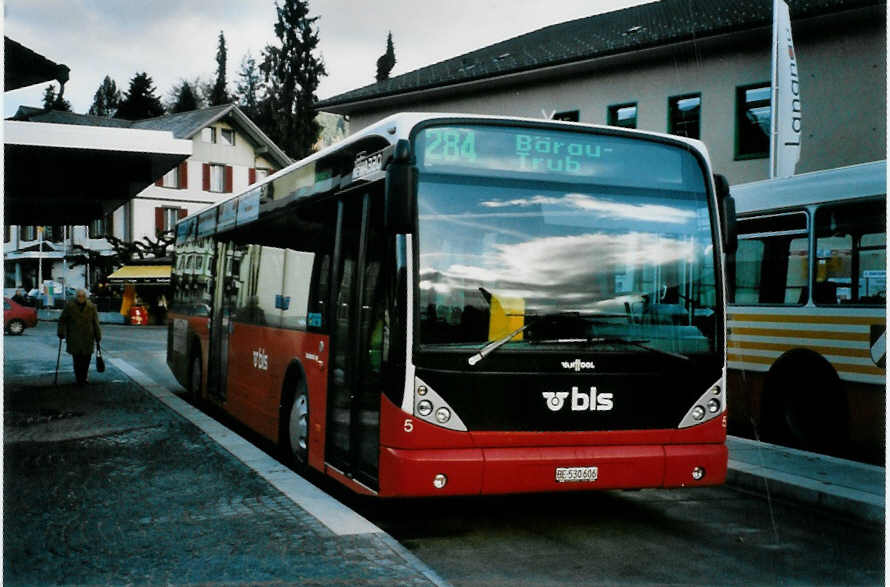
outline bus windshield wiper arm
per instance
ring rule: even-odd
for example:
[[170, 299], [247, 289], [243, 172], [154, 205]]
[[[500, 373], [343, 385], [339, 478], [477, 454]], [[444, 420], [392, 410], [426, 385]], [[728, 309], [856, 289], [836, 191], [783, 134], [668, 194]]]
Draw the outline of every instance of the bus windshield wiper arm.
[[630, 339], [618, 337], [604, 337], [600, 338], [591, 338], [587, 340], [588, 343], [597, 344], [615, 344], [613, 343], [625, 344], [638, 347], [654, 353], [661, 354], [687, 361], [691, 360], [689, 356], [682, 354], [664, 350], [645, 344], [647, 341]]
[[508, 342], [518, 334], [522, 332], [531, 325], [534, 321], [527, 323], [504, 336], [483, 346], [482, 348], [468, 359], [468, 363], [472, 366], [478, 363], [489, 354], [493, 352]]

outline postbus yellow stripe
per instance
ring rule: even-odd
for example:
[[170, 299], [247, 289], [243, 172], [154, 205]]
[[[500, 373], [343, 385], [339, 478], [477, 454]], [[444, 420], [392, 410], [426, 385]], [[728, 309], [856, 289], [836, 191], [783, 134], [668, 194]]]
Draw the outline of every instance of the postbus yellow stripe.
[[729, 330], [729, 338], [733, 335], [746, 335], [772, 337], [832, 339], [852, 341], [861, 341], [870, 342], [870, 336], [869, 332], [847, 332], [825, 331], [818, 331], [771, 329], [731, 326]]
[[763, 322], [786, 323], [806, 323], [829, 324], [870, 325], [886, 324], [886, 316], [848, 316], [826, 315], [760, 314], [728, 314], [729, 320], [741, 322]]
[[[885, 371], [875, 366], [867, 365], [858, 365], [831, 363], [839, 374], [848, 373], [856, 373], [883, 376], [885, 376]], [[753, 356], [734, 353], [727, 353], [727, 361], [771, 365], [777, 358], [773, 357]]]
[[779, 343], [752, 341], [738, 341], [730, 340], [728, 344], [730, 348], [761, 350], [772, 350], [783, 352], [795, 348], [806, 348], [822, 354], [827, 354], [840, 356], [855, 357], [871, 359], [870, 349], [866, 348], [849, 348], [825, 346], [817, 346], [804, 344], [796, 345], [792, 345], [788, 343]]

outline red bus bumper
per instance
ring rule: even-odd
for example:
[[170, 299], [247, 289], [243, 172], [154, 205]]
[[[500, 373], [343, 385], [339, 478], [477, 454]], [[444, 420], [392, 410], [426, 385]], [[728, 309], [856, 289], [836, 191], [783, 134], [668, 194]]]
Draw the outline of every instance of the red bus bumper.
[[[570, 446], [440, 449], [416, 449], [382, 448], [380, 456], [380, 496], [415, 496], [493, 494], [590, 490], [624, 488], [649, 488], [721, 485], [726, 479], [728, 452], [725, 444], [705, 443], [700, 444], [664, 445]], [[557, 482], [556, 469], [566, 467], [597, 467], [596, 481]], [[446, 483], [441, 489], [433, 485], [437, 475], [445, 475]], [[694, 479], [693, 472], [697, 467], [705, 473], [700, 479]]]

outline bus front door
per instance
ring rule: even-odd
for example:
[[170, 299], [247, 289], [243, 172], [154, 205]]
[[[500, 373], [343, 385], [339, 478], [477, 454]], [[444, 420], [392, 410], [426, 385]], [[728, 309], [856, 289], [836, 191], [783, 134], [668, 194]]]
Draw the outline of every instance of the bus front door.
[[339, 260], [335, 266], [333, 299], [334, 319], [332, 372], [329, 380], [327, 462], [372, 489], [377, 489], [379, 441], [379, 429], [384, 327], [381, 262], [383, 258], [384, 240], [382, 236], [382, 192], [347, 199], [339, 205], [336, 254]]

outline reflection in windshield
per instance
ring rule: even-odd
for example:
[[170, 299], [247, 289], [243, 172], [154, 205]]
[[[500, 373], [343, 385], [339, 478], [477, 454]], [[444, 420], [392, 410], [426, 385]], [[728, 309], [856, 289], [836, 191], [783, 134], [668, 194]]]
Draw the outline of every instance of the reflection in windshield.
[[[652, 347], [683, 354], [706, 352], [714, 348], [715, 279], [709, 217], [704, 193], [693, 191], [633, 190], [632, 194], [614, 190], [583, 189], [577, 184], [543, 183], [505, 185], [497, 179], [421, 173], [419, 192], [419, 279], [422, 344], [480, 345], [517, 330], [536, 315], [574, 312], [583, 319], [563, 334], [547, 332], [546, 339], [535, 340], [535, 329], [520, 331], [500, 352], [530, 344], [576, 344], [594, 337], [626, 337], [646, 339]], [[627, 352], [628, 345], [615, 346]]]

